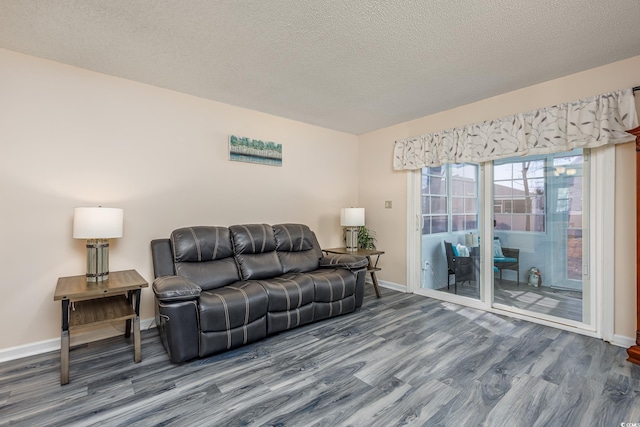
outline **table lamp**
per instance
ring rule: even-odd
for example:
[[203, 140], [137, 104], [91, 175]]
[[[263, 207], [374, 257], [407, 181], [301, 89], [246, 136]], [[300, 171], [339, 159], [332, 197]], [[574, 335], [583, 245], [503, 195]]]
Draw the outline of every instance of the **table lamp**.
[[341, 226], [346, 227], [346, 250], [353, 251], [358, 251], [358, 227], [365, 225], [365, 208], [341, 208], [340, 221]]
[[108, 250], [110, 238], [119, 238], [123, 236], [123, 209], [115, 208], [91, 207], [77, 207], [74, 212], [73, 237], [77, 239], [87, 239], [87, 274], [86, 272], [87, 282], [99, 282], [108, 280], [109, 268]]

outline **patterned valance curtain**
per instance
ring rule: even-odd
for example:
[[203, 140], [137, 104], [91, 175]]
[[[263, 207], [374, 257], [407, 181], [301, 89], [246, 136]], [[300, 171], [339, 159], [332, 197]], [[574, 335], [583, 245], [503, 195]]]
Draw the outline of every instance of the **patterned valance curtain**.
[[593, 148], [609, 144], [616, 144], [635, 140], [634, 136], [625, 131], [639, 126], [632, 89], [626, 89], [581, 100], [562, 104], [498, 119], [396, 141], [394, 153], [394, 170], [400, 170], [436, 166], [447, 163], [482, 162], [517, 156], [569, 151], [575, 148]]

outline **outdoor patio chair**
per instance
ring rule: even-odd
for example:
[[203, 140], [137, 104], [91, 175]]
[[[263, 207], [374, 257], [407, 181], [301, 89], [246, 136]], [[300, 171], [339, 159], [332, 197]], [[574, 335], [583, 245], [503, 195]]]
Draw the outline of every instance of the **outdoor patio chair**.
[[474, 258], [470, 256], [463, 257], [455, 254], [452, 244], [444, 240], [445, 254], [446, 252], [448, 270], [447, 287], [449, 290], [450, 286], [450, 279], [451, 275], [454, 275], [454, 291], [457, 295], [457, 283], [462, 282], [475, 280]]
[[494, 268], [498, 270], [500, 280], [502, 280], [502, 270], [508, 270], [515, 271], [517, 275], [517, 283], [519, 286], [519, 249], [502, 247], [498, 237], [494, 237]]

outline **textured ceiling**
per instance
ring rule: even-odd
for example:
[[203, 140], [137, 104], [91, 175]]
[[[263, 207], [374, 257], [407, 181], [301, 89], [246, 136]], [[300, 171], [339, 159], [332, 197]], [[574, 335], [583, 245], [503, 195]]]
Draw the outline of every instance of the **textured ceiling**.
[[622, 59], [640, 55], [640, 0], [423, 0], [172, 0], [0, 0], [0, 47], [96, 71], [350, 133], [360, 134]]

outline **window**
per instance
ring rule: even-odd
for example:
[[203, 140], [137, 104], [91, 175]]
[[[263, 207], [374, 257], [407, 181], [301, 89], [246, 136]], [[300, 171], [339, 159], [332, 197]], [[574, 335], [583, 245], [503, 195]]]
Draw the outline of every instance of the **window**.
[[478, 194], [477, 190], [478, 174], [478, 166], [471, 164], [454, 164], [422, 169], [422, 202], [423, 234], [431, 234], [472, 230], [478, 230]]
[[436, 167], [423, 168], [422, 177], [422, 205], [423, 227], [423, 234], [433, 234], [447, 231], [448, 227], [447, 204], [448, 206], [447, 185], [447, 167], [445, 165]]
[[545, 160], [528, 160], [523, 161], [504, 163], [496, 163], [494, 167], [494, 216], [497, 230], [503, 230], [545, 232]]

